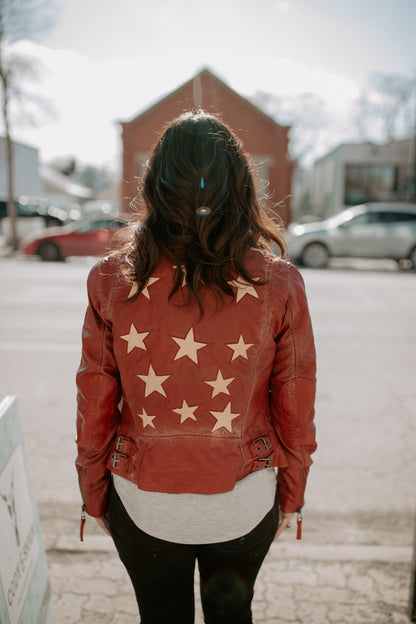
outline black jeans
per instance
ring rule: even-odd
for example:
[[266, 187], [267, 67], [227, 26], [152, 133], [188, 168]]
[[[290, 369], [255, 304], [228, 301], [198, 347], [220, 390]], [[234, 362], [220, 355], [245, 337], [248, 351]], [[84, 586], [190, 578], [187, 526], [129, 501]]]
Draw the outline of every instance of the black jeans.
[[206, 624], [252, 624], [251, 604], [256, 577], [273, 540], [278, 524], [278, 509], [277, 496], [273, 508], [257, 526], [247, 535], [230, 541], [212, 544], [192, 545], [177, 544], [155, 538], [143, 532], [136, 526], [127, 513], [113, 485], [109, 497], [109, 523], [115, 545], [131, 579], [137, 599], [142, 624], [194, 624], [194, 573], [196, 560], [199, 567], [201, 600]]

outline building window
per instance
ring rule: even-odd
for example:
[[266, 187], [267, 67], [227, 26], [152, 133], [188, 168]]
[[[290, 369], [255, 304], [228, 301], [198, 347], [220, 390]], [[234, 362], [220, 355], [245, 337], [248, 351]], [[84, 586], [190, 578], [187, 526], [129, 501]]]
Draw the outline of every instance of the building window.
[[344, 205], [350, 206], [372, 201], [387, 201], [397, 199], [398, 191], [398, 168], [394, 166], [372, 165], [346, 165], [345, 170], [345, 182]]

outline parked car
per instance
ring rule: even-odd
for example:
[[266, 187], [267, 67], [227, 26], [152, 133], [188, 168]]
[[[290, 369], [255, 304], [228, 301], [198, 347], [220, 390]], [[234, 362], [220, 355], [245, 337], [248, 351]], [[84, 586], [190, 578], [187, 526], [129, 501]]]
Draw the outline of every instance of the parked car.
[[108, 216], [94, 219], [88, 219], [57, 228], [48, 228], [40, 232], [31, 234], [24, 238], [20, 245], [20, 250], [27, 255], [38, 255], [43, 261], [54, 261], [63, 260], [70, 256], [98, 256], [104, 254], [109, 247], [116, 232], [126, 226], [126, 222], [117, 217]]
[[[26, 235], [33, 232], [38, 232], [46, 227], [60, 226], [71, 221], [70, 217], [64, 209], [48, 204], [42, 200], [37, 198], [22, 198], [15, 203], [17, 233], [18, 239], [22, 239]], [[7, 242], [10, 242], [12, 237], [12, 226], [11, 221], [7, 214], [7, 201], [0, 201], [0, 229]]]
[[[69, 221], [67, 212], [61, 208], [49, 205], [42, 201], [19, 201], [15, 203], [16, 215], [18, 219], [23, 218], [32, 218], [41, 217], [43, 222], [46, 227], [63, 225], [65, 223]], [[7, 201], [0, 201], [0, 220], [8, 218], [7, 211]]]
[[352, 207], [324, 221], [301, 225], [293, 224], [288, 227], [286, 233], [289, 257], [303, 266], [314, 268], [325, 268], [332, 257], [389, 258], [399, 261], [406, 259], [411, 261], [414, 269], [416, 266], [416, 204], [396, 203], [383, 203], [364, 204]]

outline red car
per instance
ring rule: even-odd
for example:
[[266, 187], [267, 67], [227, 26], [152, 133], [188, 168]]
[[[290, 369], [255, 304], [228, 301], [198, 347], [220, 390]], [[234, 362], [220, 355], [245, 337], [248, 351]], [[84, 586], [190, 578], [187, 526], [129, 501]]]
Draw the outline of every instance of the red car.
[[43, 261], [54, 261], [63, 260], [70, 256], [98, 256], [102, 255], [111, 248], [111, 242], [117, 231], [126, 226], [126, 222], [114, 217], [99, 217], [101, 218], [90, 219], [57, 228], [50, 228], [28, 235], [21, 241], [20, 250], [27, 255], [38, 255]]

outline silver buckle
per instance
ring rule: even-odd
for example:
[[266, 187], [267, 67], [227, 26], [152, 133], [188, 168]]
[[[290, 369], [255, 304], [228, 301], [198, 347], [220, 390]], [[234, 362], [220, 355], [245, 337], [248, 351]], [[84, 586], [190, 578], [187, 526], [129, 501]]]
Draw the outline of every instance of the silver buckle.
[[119, 435], [116, 441], [116, 449], [118, 452], [123, 445], [123, 440], [130, 441], [130, 439], [125, 436], [121, 435]]
[[264, 466], [262, 468], [261, 466], [258, 462], [255, 467], [257, 469], [264, 469], [268, 468], [271, 464], [273, 456], [266, 458], [260, 458], [256, 461], [260, 462], [264, 462]]
[[112, 465], [114, 468], [118, 468], [119, 458], [127, 459], [127, 455], [119, 452], [114, 452], [112, 455]]
[[260, 442], [262, 442], [263, 446], [264, 446], [264, 450], [263, 450], [261, 445], [256, 445], [256, 450], [260, 456], [268, 453], [269, 449], [269, 443], [267, 439], [263, 437], [260, 437], [252, 441], [253, 444]]

